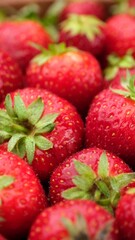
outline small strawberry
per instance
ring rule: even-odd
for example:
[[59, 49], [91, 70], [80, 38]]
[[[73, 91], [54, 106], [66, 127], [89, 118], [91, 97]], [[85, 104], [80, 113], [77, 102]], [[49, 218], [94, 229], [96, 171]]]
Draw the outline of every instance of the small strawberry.
[[33, 222], [39, 213], [44, 210], [45, 207], [47, 207], [47, 200], [45, 194], [41, 185], [35, 174], [29, 165], [24, 161], [17, 156], [11, 153], [0, 151], [0, 233], [4, 235], [6, 238], [19, 240], [27, 234]]
[[72, 14], [70, 15], [69, 15], [67, 19], [61, 23], [61, 29], [59, 38], [59, 42], [65, 42], [67, 46], [74, 46], [80, 49], [80, 50], [87, 51], [91, 53], [96, 56], [100, 56], [102, 53], [104, 49], [105, 39], [104, 31], [103, 31], [105, 23], [103, 22], [99, 19], [94, 16]]
[[27, 75], [26, 79], [25, 84], [28, 87], [44, 88], [49, 90], [57, 95], [66, 99], [70, 102], [75, 105], [78, 110], [82, 115], [86, 115], [87, 111], [88, 111], [89, 105], [94, 96], [103, 88], [103, 79], [101, 70], [100, 66], [98, 62], [91, 54], [72, 48], [66, 48], [64, 43], [60, 43], [62, 44], [50, 45], [48, 50], [41, 49], [42, 53], [36, 56], [31, 62], [27, 70]]
[[19, 64], [23, 70], [25, 70], [30, 60], [38, 53], [37, 49], [35, 49], [31, 46], [30, 45], [31, 41], [39, 44], [47, 48], [49, 43], [51, 42], [51, 39], [49, 35], [43, 27], [37, 22], [30, 20], [23, 20], [21, 21], [7, 21], [0, 23], [0, 49], [10, 53], [10, 54]]
[[133, 240], [135, 236], [135, 188], [128, 190], [127, 194], [122, 197], [119, 202], [116, 212], [116, 220], [118, 224], [121, 237], [122, 240]]
[[13, 152], [28, 161], [32, 166], [37, 173], [41, 180], [45, 180], [59, 163], [63, 161], [67, 157], [78, 150], [81, 146], [83, 137], [84, 130], [83, 123], [79, 115], [73, 106], [65, 100], [45, 90], [25, 88], [21, 90], [16, 91], [7, 96], [5, 100], [5, 109], [4, 105], [0, 106], [4, 108], [4, 109], [0, 109], [0, 142], [3, 143], [0, 147], [0, 149], [4, 149]]
[[134, 81], [135, 77], [130, 75], [123, 79], [122, 78], [121, 84], [121, 88], [119, 84], [118, 89], [111, 88], [103, 91], [96, 96], [89, 110], [86, 122], [86, 143], [87, 147], [91, 147], [96, 146], [107, 150], [112, 152], [116, 154], [126, 161], [130, 166], [135, 167], [135, 137], [134, 133], [135, 125], [135, 92]]
[[17, 63], [6, 53], [0, 50], [0, 101], [1, 101], [5, 98], [6, 94], [14, 90], [22, 87], [23, 83], [23, 79], [21, 71]]
[[107, 212], [106, 210], [99, 206], [95, 203], [91, 201], [85, 200], [77, 200], [75, 201], [65, 201], [67, 202], [57, 204], [43, 211], [37, 218], [32, 227], [29, 235], [28, 240], [62, 240], [66, 239], [79, 240], [106, 240], [104, 239], [113, 240], [118, 240], [118, 232], [115, 221], [112, 215]]
[[50, 180], [50, 199], [52, 204], [54, 204], [65, 199], [71, 200], [80, 199], [89, 199], [95, 201], [99, 204], [103, 206], [112, 212], [114, 208], [115, 208], [120, 197], [120, 193], [121, 189], [130, 183], [133, 178], [135, 178], [135, 173], [131, 173], [131, 170], [122, 160], [110, 153], [105, 153], [102, 149], [94, 148], [85, 149], [75, 154], [61, 164], [53, 173]]

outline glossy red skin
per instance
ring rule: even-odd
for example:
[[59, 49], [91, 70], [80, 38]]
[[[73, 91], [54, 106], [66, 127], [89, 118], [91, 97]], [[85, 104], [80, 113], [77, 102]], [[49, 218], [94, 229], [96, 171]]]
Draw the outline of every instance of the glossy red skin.
[[22, 73], [18, 65], [15, 61], [15, 60], [10, 57], [9, 54], [6, 53], [0, 50], [0, 101], [1, 101], [5, 98], [6, 94], [17, 89], [22, 87], [23, 83], [23, 78]]
[[[40, 214], [32, 226], [28, 240], [53, 240], [55, 237], [55, 240], [62, 240], [66, 238], [64, 237], [69, 237], [69, 235], [67, 231], [61, 222], [62, 217], [65, 217], [72, 220], [73, 221], [75, 221], [78, 214], [79, 213], [83, 216], [87, 223], [88, 228], [88, 232], [91, 237], [89, 239], [93, 239], [96, 235], [104, 226], [109, 220], [114, 220], [113, 216], [104, 209], [99, 206], [93, 202], [88, 200], [77, 200], [75, 201], [68, 201], [54, 205], [54, 206], [47, 209]], [[109, 240], [118, 240], [118, 233], [116, 227], [113, 227], [113, 229], [109, 235]], [[39, 231], [36, 230], [38, 229]]]
[[100, 66], [98, 62], [91, 54], [81, 51], [70, 51], [72, 52], [67, 52], [60, 55], [54, 56], [52, 57], [42, 65], [38, 65], [37, 63], [31, 62], [27, 70], [27, 75], [25, 85], [29, 87], [44, 88], [49, 90], [62, 97], [66, 99], [74, 105], [75, 105], [78, 110], [82, 115], [86, 115], [91, 101], [98, 92], [102, 90], [103, 86], [103, 79], [101, 70]]
[[119, 54], [117, 55], [122, 56], [126, 54], [129, 49], [131, 49], [133, 50], [133, 54], [135, 57], [135, 17], [131, 15], [125, 14], [120, 14], [112, 17], [107, 21], [104, 32], [106, 37], [106, 45], [105, 43], [106, 48], [106, 52], [107, 54], [114, 53]]
[[[73, 155], [61, 164], [53, 173], [50, 179], [50, 200], [51, 204], [54, 204], [61, 201], [65, 201], [61, 195], [63, 191], [70, 188], [75, 186], [72, 180], [74, 176], [78, 175], [75, 169], [73, 160], [75, 159], [91, 167], [97, 175], [97, 172], [99, 159], [104, 150], [97, 148], [88, 148], [90, 149], [85, 149]], [[121, 159], [116, 156], [112, 154], [107, 152], [107, 155], [109, 163], [109, 176], [113, 176], [117, 175], [121, 173], [127, 173], [132, 171], [128, 166], [128, 165], [124, 163]]]
[[0, 223], [0, 233], [9, 239], [20, 239], [27, 234], [33, 222], [39, 213], [44, 210], [47, 206], [47, 199], [45, 195], [44, 191], [39, 181], [34, 172], [28, 164], [17, 156], [11, 153], [0, 151], [0, 176], [5, 175], [9, 175], [14, 177], [15, 181], [11, 185], [0, 190], [0, 199], [2, 203], [0, 206], [0, 216], [6, 220]]
[[89, 110], [86, 122], [86, 146], [91, 147], [96, 146], [110, 151], [119, 156], [127, 162], [130, 166], [135, 167], [135, 137], [134, 133], [135, 127], [135, 102], [132, 100], [124, 97], [124, 96], [114, 93], [110, 89], [104, 90], [96, 96]]
[[68, 15], [72, 13], [81, 14], [90, 15], [94, 15], [99, 18], [101, 19], [105, 19], [106, 15], [105, 9], [103, 4], [99, 2], [95, 2], [91, 0], [87, 1], [77, 2], [72, 2], [70, 3], [65, 7], [60, 15], [60, 21], [61, 21], [65, 20], [68, 16]]
[[[53, 143], [53, 148], [46, 151], [42, 150], [36, 149], [34, 159], [32, 163], [33, 168], [38, 175], [40, 179], [44, 181], [45, 179], [49, 177], [50, 173], [57, 167], [59, 163], [65, 160], [65, 158], [69, 156], [76, 151], [81, 148], [84, 134], [84, 126], [83, 122], [81, 118], [74, 107], [70, 103], [46, 90], [27, 88], [18, 91], [24, 102], [26, 106], [27, 106], [36, 99], [40, 96], [45, 104], [45, 108], [43, 114], [44, 115], [51, 113], [59, 113], [56, 122], [55, 120], [56, 125], [53, 131], [44, 135], [46, 137]], [[0, 145], [0, 149], [7, 149], [7, 143]], [[13, 99], [17, 91], [11, 94]]]
[[51, 38], [44, 28], [37, 22], [30, 20], [21, 21], [8, 21], [0, 23], [0, 49], [10, 53], [11, 56], [18, 62], [24, 72], [29, 62], [39, 51], [31, 46], [30, 47], [30, 42], [33, 42], [43, 46], [46, 48], [48, 47], [48, 44], [52, 42]]
[[65, 42], [67, 46], [73, 46], [83, 51], [89, 52], [95, 56], [98, 57], [100, 57], [104, 51], [105, 43], [105, 36], [103, 30], [103, 26], [101, 29], [101, 33], [96, 36], [95, 36], [94, 40], [90, 40], [85, 36], [87, 35], [79, 34], [74, 36], [69, 32], [67, 32], [63, 30], [60, 31], [59, 38], [59, 42]]
[[126, 194], [120, 199], [116, 212], [116, 220], [118, 224], [119, 229], [121, 237], [122, 240], [133, 240], [135, 235], [135, 194]]

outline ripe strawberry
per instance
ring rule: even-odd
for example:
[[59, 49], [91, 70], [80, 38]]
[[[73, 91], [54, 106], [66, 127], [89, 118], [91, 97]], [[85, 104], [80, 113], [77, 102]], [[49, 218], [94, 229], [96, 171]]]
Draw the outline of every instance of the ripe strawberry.
[[127, 194], [122, 197], [119, 202], [116, 212], [116, 219], [119, 227], [121, 238], [123, 240], [133, 240], [135, 235], [135, 188], [128, 190]]
[[2, 51], [0, 51], [0, 101], [1, 101], [5, 98], [6, 94], [14, 90], [22, 87], [22, 83], [23, 79], [21, 71], [17, 63], [6, 53]]
[[65, 199], [73, 199], [71, 200], [80, 199], [90, 199], [94, 201], [103, 206], [112, 212], [116, 206], [120, 196], [120, 192], [122, 188], [129, 184], [134, 177], [135, 179], [135, 175], [127, 165], [120, 159], [114, 155], [110, 153], [105, 153], [104, 150], [96, 148], [92, 148], [88, 149], [85, 149], [75, 154], [61, 164], [53, 173], [50, 180], [50, 200], [52, 204], [54, 204]]
[[24, 161], [17, 156], [11, 153], [0, 151], [0, 233], [3, 234], [6, 238], [19, 240], [23, 238], [28, 232], [32, 224], [36, 217], [47, 205], [47, 200], [45, 194], [41, 185], [35, 174], [29, 165]]
[[70, 155], [80, 149], [82, 142], [84, 130], [83, 123], [79, 115], [73, 106], [65, 100], [45, 90], [37, 89], [33, 89], [28, 88], [20, 90], [14, 92], [10, 95], [7, 95], [5, 102], [6, 112], [4, 108], [0, 110], [0, 137], [1, 143], [5, 142], [4, 144], [0, 145], [0, 149], [6, 149], [15, 153], [29, 162], [32, 166], [40, 178], [40, 179], [45, 180], [56, 167], [57, 165]]
[[60, 15], [60, 20], [62, 21], [66, 19], [69, 15], [73, 13], [77, 14], [92, 15], [93, 15], [101, 19], [105, 19], [106, 15], [105, 9], [104, 5], [100, 2], [95, 2], [91, 0], [84, 0], [86, 1], [77, 2], [79, 1], [75, 2], [71, 2], [67, 4], [63, 10]]
[[135, 55], [135, 19], [133, 16], [126, 14], [121, 14], [114, 16], [109, 19], [106, 24], [104, 33], [105, 33], [106, 38], [106, 42], [105, 47], [106, 45], [106, 50], [107, 54], [114, 53], [115, 53], [120, 56], [122, 56], [126, 54], [128, 50], [132, 50], [134, 57]]
[[8, 21], [0, 23], [0, 49], [10, 53], [10, 54], [19, 64], [23, 70], [25, 70], [30, 60], [38, 53], [37, 49], [35, 49], [31, 46], [30, 45], [31, 41], [39, 44], [47, 48], [49, 43], [51, 42], [51, 39], [49, 35], [43, 27], [37, 22], [30, 20], [23, 20], [21, 21]]
[[105, 38], [103, 30], [104, 28], [105, 23], [103, 22], [99, 19], [94, 16], [71, 14], [66, 20], [61, 23], [61, 29], [59, 38], [59, 42], [65, 42], [67, 46], [74, 46], [80, 49], [81, 50], [87, 51], [91, 53], [96, 56], [100, 56], [103, 52], [104, 50]]
[[0, 240], [6, 240], [1, 234], [0, 235]]
[[91, 240], [89, 239], [98, 240], [104, 239], [113, 240], [118, 240], [118, 232], [115, 221], [112, 215], [107, 212], [107, 211], [91, 201], [85, 200], [78, 200], [74, 201], [67, 201], [64, 203], [60, 203], [53, 206], [43, 211], [37, 218], [32, 227], [29, 235], [28, 240], [53, 240], [53, 239], [57, 240], [70, 239], [77, 240], [81, 239], [85, 240]]
[[91, 106], [87, 117], [86, 124], [86, 143], [87, 147], [96, 146], [110, 151], [116, 154], [126, 161], [130, 166], [135, 167], [135, 137], [134, 133], [135, 125], [135, 97], [134, 76], [132, 77], [128, 77], [122, 80], [121, 90], [118, 86], [118, 90], [114, 89], [108, 89], [103, 91], [98, 95], [95, 98]]
[[27, 75], [25, 85], [29, 87], [44, 88], [49, 90], [62, 97], [66, 99], [73, 104], [74, 104], [80, 113], [86, 115], [87, 111], [88, 111], [89, 105], [94, 96], [103, 88], [103, 79], [100, 66], [98, 62], [91, 54], [72, 48], [66, 48], [64, 44], [62, 43], [57, 45], [50, 45], [48, 50], [43, 49], [41, 54], [35, 57], [31, 62], [27, 70]]

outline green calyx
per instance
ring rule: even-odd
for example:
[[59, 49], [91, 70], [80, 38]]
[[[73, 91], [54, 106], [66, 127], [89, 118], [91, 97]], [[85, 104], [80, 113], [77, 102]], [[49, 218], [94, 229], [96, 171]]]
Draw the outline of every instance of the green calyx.
[[123, 90], [119, 89], [115, 89], [111, 87], [110, 86], [111, 91], [115, 93], [123, 96], [130, 99], [135, 100], [135, 75], [130, 76], [132, 75], [130, 73], [127, 69], [126, 77], [124, 78], [123, 76], [121, 79], [121, 85], [123, 88]]
[[134, 67], [135, 67], [135, 61], [132, 55], [132, 51], [128, 51], [127, 54], [122, 57], [117, 56], [119, 55], [113, 54], [109, 55], [107, 59], [108, 63], [108, 67], [106, 69], [105, 67], [104, 73], [105, 79], [109, 81], [113, 79], [117, 74], [119, 69], [121, 68], [126, 69], [130, 69]]
[[65, 32], [69, 32], [71, 36], [81, 35], [85, 35], [88, 39], [88, 40], [92, 41], [96, 38], [95, 37], [101, 34], [101, 27], [104, 26], [104, 22], [103, 22], [99, 19], [92, 15], [90, 16], [86, 15], [70, 14], [68, 18], [64, 21], [62, 22], [61, 27]]
[[57, 56], [63, 54], [67, 52], [73, 51], [77, 51], [77, 49], [73, 47], [66, 47], [65, 43], [54, 44], [50, 44], [48, 48], [49, 49], [46, 49], [39, 45], [35, 43], [31, 42], [30, 45], [35, 48], [41, 52], [40, 54], [36, 55], [37, 56], [33, 58], [32, 62], [34, 62], [38, 64], [38, 65], [42, 65], [47, 61], [54, 56]]
[[4, 175], [0, 176], [0, 190], [4, 190], [3, 189], [10, 186], [15, 180], [16, 179], [12, 176], [8, 175]]
[[40, 97], [33, 102], [27, 107], [25, 105], [22, 99], [19, 94], [14, 97], [14, 106], [11, 98], [8, 93], [5, 100], [5, 106], [6, 110], [0, 110], [0, 142], [1, 144], [6, 141], [8, 141], [8, 151], [16, 154], [22, 158], [25, 156], [27, 157], [29, 163], [31, 164], [33, 160], [36, 147], [42, 150], [47, 150], [53, 147], [53, 143], [44, 136], [44, 134], [50, 132], [54, 129], [55, 125], [55, 121], [59, 114], [58, 113], [48, 114], [42, 117], [44, 109], [44, 103]]
[[122, 13], [127, 13], [134, 16], [135, 14], [135, 10], [134, 6], [130, 6], [130, 4], [128, 0], [115, 0], [111, 7], [110, 8], [110, 13], [114, 15]]
[[119, 174], [115, 176], [110, 176], [109, 173], [109, 164], [107, 156], [105, 152], [102, 153], [99, 160], [97, 175], [92, 169], [92, 168], [85, 164], [79, 161], [75, 160], [74, 161], [74, 165], [76, 170], [78, 174], [77, 175], [73, 177], [72, 182], [74, 183], [75, 187], [73, 187], [62, 192], [62, 197], [69, 200], [70, 199], [89, 199], [95, 201], [99, 204], [106, 208], [111, 212], [113, 212], [113, 210], [117, 205], [118, 201], [120, 197], [120, 190], [124, 187], [128, 185], [135, 177], [135, 173], [125, 173]]

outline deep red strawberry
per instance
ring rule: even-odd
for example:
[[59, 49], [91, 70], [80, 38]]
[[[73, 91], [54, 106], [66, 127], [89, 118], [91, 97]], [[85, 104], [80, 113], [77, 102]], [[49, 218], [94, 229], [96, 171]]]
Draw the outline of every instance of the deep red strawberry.
[[9, 239], [14, 239], [19, 240], [23, 238], [28, 232], [33, 222], [39, 213], [44, 210], [45, 207], [47, 207], [47, 200], [45, 194], [41, 185], [35, 174], [29, 165], [24, 161], [17, 156], [11, 153], [0, 151], [0, 233]]
[[94, 16], [71, 14], [66, 20], [61, 23], [61, 29], [59, 38], [59, 42], [65, 42], [67, 46], [74, 46], [80, 49], [81, 50], [87, 51], [91, 53], [96, 56], [100, 56], [103, 52], [104, 50], [105, 38], [104, 31], [103, 31], [105, 23], [103, 22], [99, 19]]
[[38, 53], [37, 49], [35, 49], [31, 46], [30, 45], [31, 41], [39, 44], [47, 48], [49, 43], [51, 42], [51, 38], [44, 28], [37, 22], [30, 20], [23, 20], [21, 21], [7, 21], [0, 23], [0, 49], [10, 53], [10, 54], [19, 64], [24, 71], [30, 60]]
[[131, 169], [120, 159], [114, 155], [110, 153], [105, 153], [105, 151], [101, 149], [95, 148], [91, 148], [89, 149], [85, 149], [75, 154], [61, 164], [53, 173], [50, 180], [50, 200], [52, 204], [54, 204], [65, 199], [71, 200], [80, 199], [89, 199], [95, 201], [99, 204], [103, 206], [112, 212], [114, 208], [115, 208], [120, 197], [120, 193], [121, 189], [130, 183], [133, 178], [135, 178], [135, 174], [131, 173]]
[[51, 93], [46, 90], [26, 88], [18, 91], [14, 92], [6, 97], [5, 104], [7, 111], [1, 109], [0, 112], [0, 137], [1, 143], [7, 142], [1, 145], [0, 144], [0, 149], [8, 149], [8, 151], [12, 151], [17, 154], [21, 157], [26, 159], [32, 166], [37, 173], [41, 180], [45, 180], [56, 167], [60, 163], [67, 157], [78, 150], [81, 146], [83, 138], [84, 128], [83, 123], [79, 115], [74, 107], [70, 103], [63, 99]]
[[101, 70], [100, 66], [98, 62], [91, 54], [72, 48], [66, 48], [64, 44], [63, 43], [56, 45], [50, 45], [48, 50], [42, 50], [42, 53], [34, 58], [31, 62], [27, 70], [27, 75], [25, 85], [29, 87], [44, 88], [49, 90], [62, 97], [66, 99], [70, 102], [75, 105], [79, 112], [86, 115], [87, 111], [88, 111], [89, 105], [94, 96], [103, 88], [103, 79]]
[[6, 53], [2, 51], [0, 51], [0, 101], [1, 101], [5, 98], [6, 94], [14, 90], [22, 87], [23, 83], [23, 79], [21, 71], [17, 63]]
[[40, 214], [34, 223], [31, 229], [28, 240], [51, 240], [55, 239], [56, 240], [70, 239], [77, 240], [82, 239], [91, 240], [89, 239], [98, 240], [104, 239], [113, 240], [118, 240], [118, 232], [115, 221], [112, 215], [107, 212], [107, 211], [91, 201], [85, 200], [77, 200], [75, 201], [67, 201], [64, 203], [60, 203], [53, 206], [47, 209]]
[[122, 240], [133, 240], [135, 235], [135, 188], [128, 190], [127, 194], [122, 197], [119, 202], [116, 212], [116, 219], [118, 224], [121, 237]]

